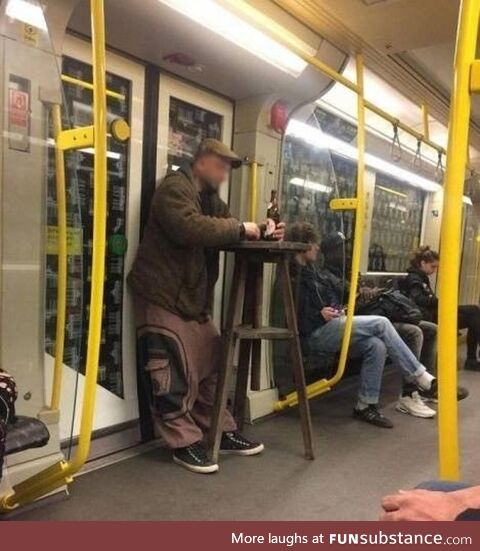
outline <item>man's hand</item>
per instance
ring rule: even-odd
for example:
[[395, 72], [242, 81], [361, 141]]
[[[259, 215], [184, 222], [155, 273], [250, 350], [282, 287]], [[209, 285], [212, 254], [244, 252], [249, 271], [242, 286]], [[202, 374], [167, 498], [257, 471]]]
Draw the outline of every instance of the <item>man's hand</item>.
[[284, 222], [280, 222], [276, 227], [276, 228], [273, 234], [273, 239], [277, 240], [278, 241], [283, 241], [285, 237], [285, 229], [286, 225]]
[[326, 322], [328, 322], [336, 318], [340, 317], [341, 313], [337, 309], [330, 307], [324, 307], [320, 312]]
[[256, 241], [254, 240], [259, 240], [261, 236], [261, 232], [259, 227], [256, 223], [252, 222], [244, 222], [243, 224], [245, 228], [245, 237], [249, 240]]
[[418, 489], [419, 490], [401, 491], [397, 494], [386, 496], [382, 501], [382, 506], [385, 511], [379, 519], [383, 521], [453, 521], [461, 513], [469, 508], [465, 501], [462, 490], [451, 492], [430, 491]]

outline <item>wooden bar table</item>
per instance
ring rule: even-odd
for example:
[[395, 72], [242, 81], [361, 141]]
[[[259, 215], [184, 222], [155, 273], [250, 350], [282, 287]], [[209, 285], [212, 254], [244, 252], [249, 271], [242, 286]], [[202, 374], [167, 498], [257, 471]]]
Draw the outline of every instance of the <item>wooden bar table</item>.
[[[268, 241], [245, 241], [236, 245], [222, 247], [222, 251], [234, 252], [234, 270], [227, 315], [223, 335], [223, 353], [219, 373], [215, 403], [212, 414], [212, 421], [209, 437], [209, 445], [212, 459], [217, 462], [222, 433], [224, 414], [226, 410], [231, 378], [234, 367], [235, 349], [238, 342], [240, 346], [233, 412], [240, 429], [243, 424], [249, 372], [252, 390], [260, 390], [260, 353], [262, 340], [283, 339], [291, 340], [291, 355], [295, 384], [299, 399], [300, 418], [306, 459], [314, 459], [313, 449], [311, 416], [307, 396], [302, 354], [298, 331], [295, 302], [289, 272], [289, 265], [295, 254], [307, 250], [307, 245], [303, 243]], [[285, 309], [286, 327], [262, 327], [263, 287], [264, 265], [268, 263], [276, 264], [278, 277], [282, 279], [282, 295]]]

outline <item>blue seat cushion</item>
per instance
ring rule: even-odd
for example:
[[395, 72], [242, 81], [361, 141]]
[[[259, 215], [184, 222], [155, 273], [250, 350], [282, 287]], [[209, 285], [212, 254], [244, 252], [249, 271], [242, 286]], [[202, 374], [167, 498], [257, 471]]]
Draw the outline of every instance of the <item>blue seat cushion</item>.
[[16, 453], [32, 448], [38, 448], [44, 446], [48, 443], [50, 436], [49, 432], [45, 424], [36, 418], [21, 416], [17, 416], [13, 423], [8, 424], [7, 432], [5, 455]]

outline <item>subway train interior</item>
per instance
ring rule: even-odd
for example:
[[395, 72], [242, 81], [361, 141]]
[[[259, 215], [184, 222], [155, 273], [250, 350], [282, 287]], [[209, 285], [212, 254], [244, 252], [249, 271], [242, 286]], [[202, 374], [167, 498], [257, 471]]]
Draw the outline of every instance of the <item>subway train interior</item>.
[[[480, 1], [470, 0], [0, 0], [1, 153], [0, 158], [0, 405], [17, 392], [15, 405], [0, 422], [0, 453], [4, 455], [0, 489], [0, 520], [377, 520], [384, 494], [434, 479], [478, 481], [480, 377], [480, 168], [480, 70], [475, 59]], [[151, 207], [156, 188], [165, 176], [201, 161], [196, 148], [212, 138], [222, 160], [233, 151], [241, 160], [218, 191], [243, 233], [263, 223], [285, 224], [283, 241], [257, 241], [257, 263], [242, 271], [238, 243], [221, 247], [210, 321], [223, 332], [218, 383], [212, 408], [222, 419], [226, 402], [249, 440], [263, 443], [265, 450], [253, 457], [220, 454], [218, 473], [202, 476], [180, 468], [153, 421], [156, 399], [145, 385], [134, 293], [127, 281], [150, 217], [163, 206]], [[395, 345], [388, 345], [378, 410], [394, 425], [389, 431], [354, 417], [352, 411], [365, 365], [353, 358], [355, 318], [363, 285], [376, 293], [400, 292], [420, 251], [438, 252], [430, 263], [440, 271], [424, 274], [439, 310], [435, 312], [436, 351], [431, 370], [439, 392], [428, 403], [414, 392], [425, 416], [402, 406], [402, 378]], [[320, 277], [325, 264], [327, 237], [340, 238], [341, 280], [348, 296], [334, 310], [346, 322], [336, 350], [313, 360], [298, 338], [302, 314], [289, 265], [306, 252], [289, 231], [302, 226], [316, 235], [307, 246], [321, 249], [311, 268]], [[254, 315], [237, 348], [229, 325], [243, 282], [247, 323], [247, 296], [253, 296]], [[469, 305], [469, 321], [457, 323], [457, 305]], [[195, 288], [195, 276], [172, 268], [171, 278], [184, 277]], [[200, 261], [212, 252], [207, 237]], [[206, 433], [215, 458], [215, 434]], [[169, 270], [166, 253], [162, 270]]]

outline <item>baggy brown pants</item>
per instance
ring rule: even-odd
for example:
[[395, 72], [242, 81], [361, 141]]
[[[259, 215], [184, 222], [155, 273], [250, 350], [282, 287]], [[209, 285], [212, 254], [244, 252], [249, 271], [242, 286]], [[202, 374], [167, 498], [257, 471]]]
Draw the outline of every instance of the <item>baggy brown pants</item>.
[[[202, 439], [204, 431], [208, 430], [214, 401], [221, 350], [221, 336], [211, 320], [201, 323], [194, 320], [185, 320], [161, 307], [135, 295], [134, 297], [138, 344], [138, 354], [143, 381], [149, 397], [152, 416], [156, 435], [162, 437], [170, 449], [185, 447]], [[224, 431], [236, 431], [236, 424], [228, 410], [225, 415]]]

